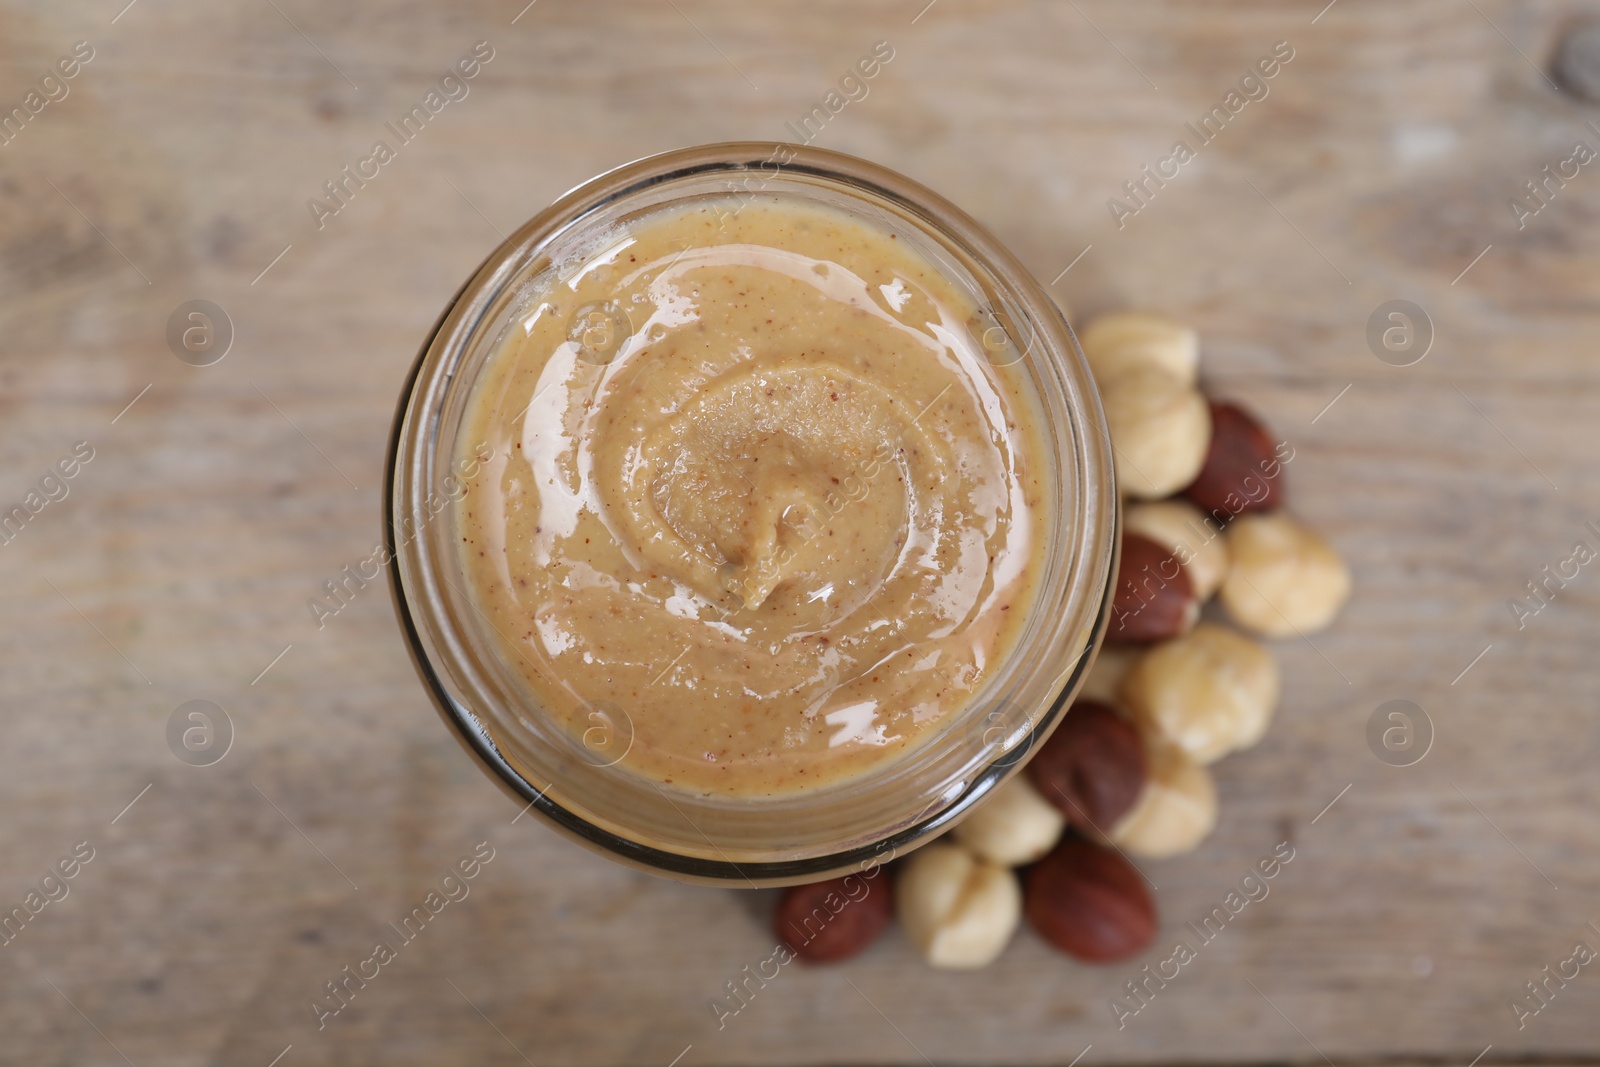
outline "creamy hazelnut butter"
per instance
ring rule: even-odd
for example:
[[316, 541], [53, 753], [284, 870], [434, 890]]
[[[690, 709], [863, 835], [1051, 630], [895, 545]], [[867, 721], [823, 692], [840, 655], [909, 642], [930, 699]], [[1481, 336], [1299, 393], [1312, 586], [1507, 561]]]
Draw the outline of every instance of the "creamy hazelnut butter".
[[525, 693], [524, 715], [557, 723], [580, 746], [596, 731], [626, 735], [615, 769], [688, 794], [762, 799], [838, 783], [912, 752], [966, 705], [1009, 654], [1036, 594], [1048, 509], [1059, 508], [1044, 469], [1042, 414], [1008, 338], [961, 287], [889, 223], [788, 194], [704, 199], [657, 209], [614, 229], [532, 282], [526, 309], [478, 375], [456, 441], [460, 456], [490, 450], [456, 508], [458, 543], [472, 605], [492, 629], [502, 667]]

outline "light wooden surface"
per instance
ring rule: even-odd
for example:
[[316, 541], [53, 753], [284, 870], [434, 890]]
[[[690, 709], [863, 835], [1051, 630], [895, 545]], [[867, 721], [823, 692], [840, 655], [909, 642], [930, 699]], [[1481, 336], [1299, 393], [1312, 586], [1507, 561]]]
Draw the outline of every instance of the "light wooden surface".
[[[1505, 202], [1600, 118], [1554, 92], [1537, 70], [1576, 4], [1450, 0], [1308, 3], [936, 3], [908, 3], [608, 4], [523, 0], [337, 5], [68, 0], [0, 9], [0, 104], [9, 109], [80, 38], [97, 55], [0, 156], [0, 499], [9, 507], [80, 439], [96, 457], [0, 554], [0, 903], [10, 909], [79, 840], [96, 856], [0, 955], [0, 1062], [268, 1065], [346, 1064], [537, 1064], [1064, 1063], [1149, 1062], [1350, 1062], [1417, 1057], [1451, 1064], [1600, 1056], [1600, 976], [1586, 969], [1520, 1030], [1508, 1002], [1600, 921], [1595, 802], [1600, 570], [1591, 566], [1520, 632], [1506, 602], [1597, 520], [1600, 173], [1586, 167], [1520, 233]], [[707, 1001], [770, 951], [766, 896], [679, 886], [623, 870], [522, 819], [447, 736], [411, 672], [384, 590], [372, 586], [318, 632], [305, 601], [375, 542], [384, 440], [400, 380], [444, 300], [506, 230], [593, 173], [656, 150], [715, 140], [782, 137], [878, 39], [896, 56], [815, 142], [870, 157], [925, 181], [981, 218], [1047, 282], [1092, 245], [1053, 289], [1077, 315], [1135, 304], [1198, 323], [1211, 387], [1254, 404], [1295, 447], [1291, 501], [1351, 558], [1358, 589], [1338, 626], [1309, 643], [1282, 643], [1285, 706], [1263, 746], [1218, 765], [1223, 824], [1198, 854], [1153, 865], [1167, 946], [1282, 839], [1298, 854], [1274, 886], [1121, 1032], [1106, 1005], [1137, 969], [1080, 967], [1022, 935], [994, 968], [976, 975], [924, 971], [898, 933], [847, 967], [785, 971], [720, 1032]], [[304, 204], [481, 39], [496, 50], [481, 75], [319, 232]], [[463, 902], [452, 904], [320, 1033], [309, 1003], [481, 840], [498, 850]], [[1296, 58], [1120, 232], [1105, 204], [1282, 39]], [[196, 697], [221, 703], [238, 729], [232, 751], [214, 767], [183, 766], [164, 742], [169, 713]], [[1387, 698], [1417, 700], [1438, 731], [1423, 763], [1395, 770], [1367, 751], [1366, 718]], [[1394, 297], [1426, 307], [1439, 336], [1421, 364], [1394, 369], [1366, 349], [1367, 316]], [[192, 297], [222, 304], [238, 334], [226, 360], [194, 369], [167, 352], [166, 317]]]

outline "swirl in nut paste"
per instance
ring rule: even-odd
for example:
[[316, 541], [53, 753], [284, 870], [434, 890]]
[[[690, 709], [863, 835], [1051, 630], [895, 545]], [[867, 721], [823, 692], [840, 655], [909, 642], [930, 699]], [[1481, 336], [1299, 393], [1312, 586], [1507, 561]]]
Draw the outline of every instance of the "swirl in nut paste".
[[776, 796], [844, 780], [905, 754], [963, 706], [1008, 653], [1034, 597], [1045, 507], [1039, 413], [1012, 351], [999, 359], [977, 306], [962, 288], [889, 227], [787, 195], [731, 208], [713, 200], [658, 211], [615, 232], [602, 249], [555, 273], [536, 293], [476, 383], [459, 441], [489, 441], [495, 455], [469, 483], [456, 515], [471, 593], [507, 670], [527, 692], [528, 714], [548, 717], [578, 739], [596, 722], [623, 720], [633, 736], [619, 769], [696, 794]]

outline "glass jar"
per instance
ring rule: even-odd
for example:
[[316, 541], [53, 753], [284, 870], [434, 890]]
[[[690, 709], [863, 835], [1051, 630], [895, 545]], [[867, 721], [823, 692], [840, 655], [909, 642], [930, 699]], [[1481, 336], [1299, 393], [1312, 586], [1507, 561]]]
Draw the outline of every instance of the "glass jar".
[[[578, 187], [532, 219], [488, 257], [446, 307], [405, 383], [390, 444], [383, 520], [397, 613], [419, 673], [447, 724], [494, 778], [523, 805], [578, 842], [633, 866], [687, 881], [741, 886], [806, 883], [883, 861], [937, 835], [1021, 766], [1060, 719], [1093, 659], [1105, 626], [1117, 544], [1117, 502], [1108, 436], [1096, 389], [1068, 324], [1043, 289], [991, 235], [954, 205], [905, 177], [860, 159], [813, 148], [752, 141], [675, 150], [621, 167]], [[458, 463], [464, 414], [480, 371], [562, 262], [604, 232], [654, 209], [731, 193], [795, 196], [891, 224], [972, 297], [990, 326], [982, 341], [994, 353], [1011, 354], [1043, 414], [1042, 480], [1062, 505], [1043, 514], [1045, 548], [1034, 603], [1009, 653], [965, 706], [906, 754], [867, 773], [808, 791], [761, 799], [696, 796], [663, 788], [607, 760], [590, 758], [527, 705], [528, 696], [509, 683], [483, 616], [472, 601], [456, 547], [455, 506], [463, 494]]]

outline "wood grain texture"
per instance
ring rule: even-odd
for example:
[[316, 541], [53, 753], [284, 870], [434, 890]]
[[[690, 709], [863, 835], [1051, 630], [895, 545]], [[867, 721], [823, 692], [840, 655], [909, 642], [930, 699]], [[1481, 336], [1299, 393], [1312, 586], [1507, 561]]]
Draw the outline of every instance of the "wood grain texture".
[[[767, 4], [537, 3], [505, 2], [203, 5], [190, 0], [68, 1], [0, 8], [0, 104], [9, 109], [80, 38], [97, 55], [0, 155], [0, 503], [15, 503], [75, 441], [91, 441], [95, 459], [1, 553], [0, 904], [10, 907], [80, 840], [96, 857], [0, 954], [0, 1062], [248, 1065], [349, 1063], [670, 1064], [821, 1063], [1056, 1063], [1171, 1062], [1473, 1061], [1600, 1056], [1600, 977], [1585, 970], [1520, 1030], [1508, 1003], [1600, 921], [1593, 768], [1600, 740], [1600, 573], [1589, 568], [1521, 631], [1505, 603], [1597, 521], [1600, 173], [1587, 166], [1519, 231], [1506, 200], [1581, 140], [1600, 147], [1600, 112], [1557, 95], [1538, 69], [1578, 6], [1541, 0], [1272, 2]], [[1265, 743], [1218, 765], [1222, 826], [1197, 854], [1152, 865], [1167, 946], [1282, 839], [1298, 854], [1272, 888], [1120, 1031], [1106, 1005], [1138, 967], [1078, 967], [1023, 934], [994, 968], [976, 975], [927, 972], [898, 933], [845, 968], [787, 969], [720, 1031], [708, 1000], [771, 951], [767, 895], [684, 887], [623, 870], [521, 819], [447, 736], [412, 673], [384, 590], [371, 586], [319, 631], [304, 602], [376, 541], [382, 451], [400, 380], [444, 300], [505, 231], [595, 172], [672, 146], [782, 136], [879, 39], [896, 58], [817, 138], [922, 179], [981, 218], [1046, 282], [1090, 248], [1052, 288], [1077, 316], [1128, 305], [1167, 311], [1201, 327], [1208, 387], [1256, 406], [1295, 447], [1291, 502], [1352, 560], [1357, 592], [1337, 626], [1310, 642], [1280, 642], [1286, 700]], [[496, 49], [481, 76], [319, 231], [304, 205], [478, 40]], [[319, 1032], [309, 1004], [481, 840], [497, 850], [479, 879]], [[1105, 204], [1281, 40], [1296, 58], [1121, 230]], [[180, 364], [163, 339], [169, 312], [198, 296], [226, 307], [237, 333], [229, 356], [209, 369]], [[1406, 369], [1380, 363], [1363, 339], [1371, 311], [1397, 297], [1423, 305], [1438, 331], [1428, 358]], [[1367, 716], [1392, 697], [1427, 708], [1438, 736], [1422, 764], [1395, 770], [1367, 751]], [[238, 738], [215, 767], [181, 765], [163, 740], [169, 713], [196, 697], [226, 706]]]

